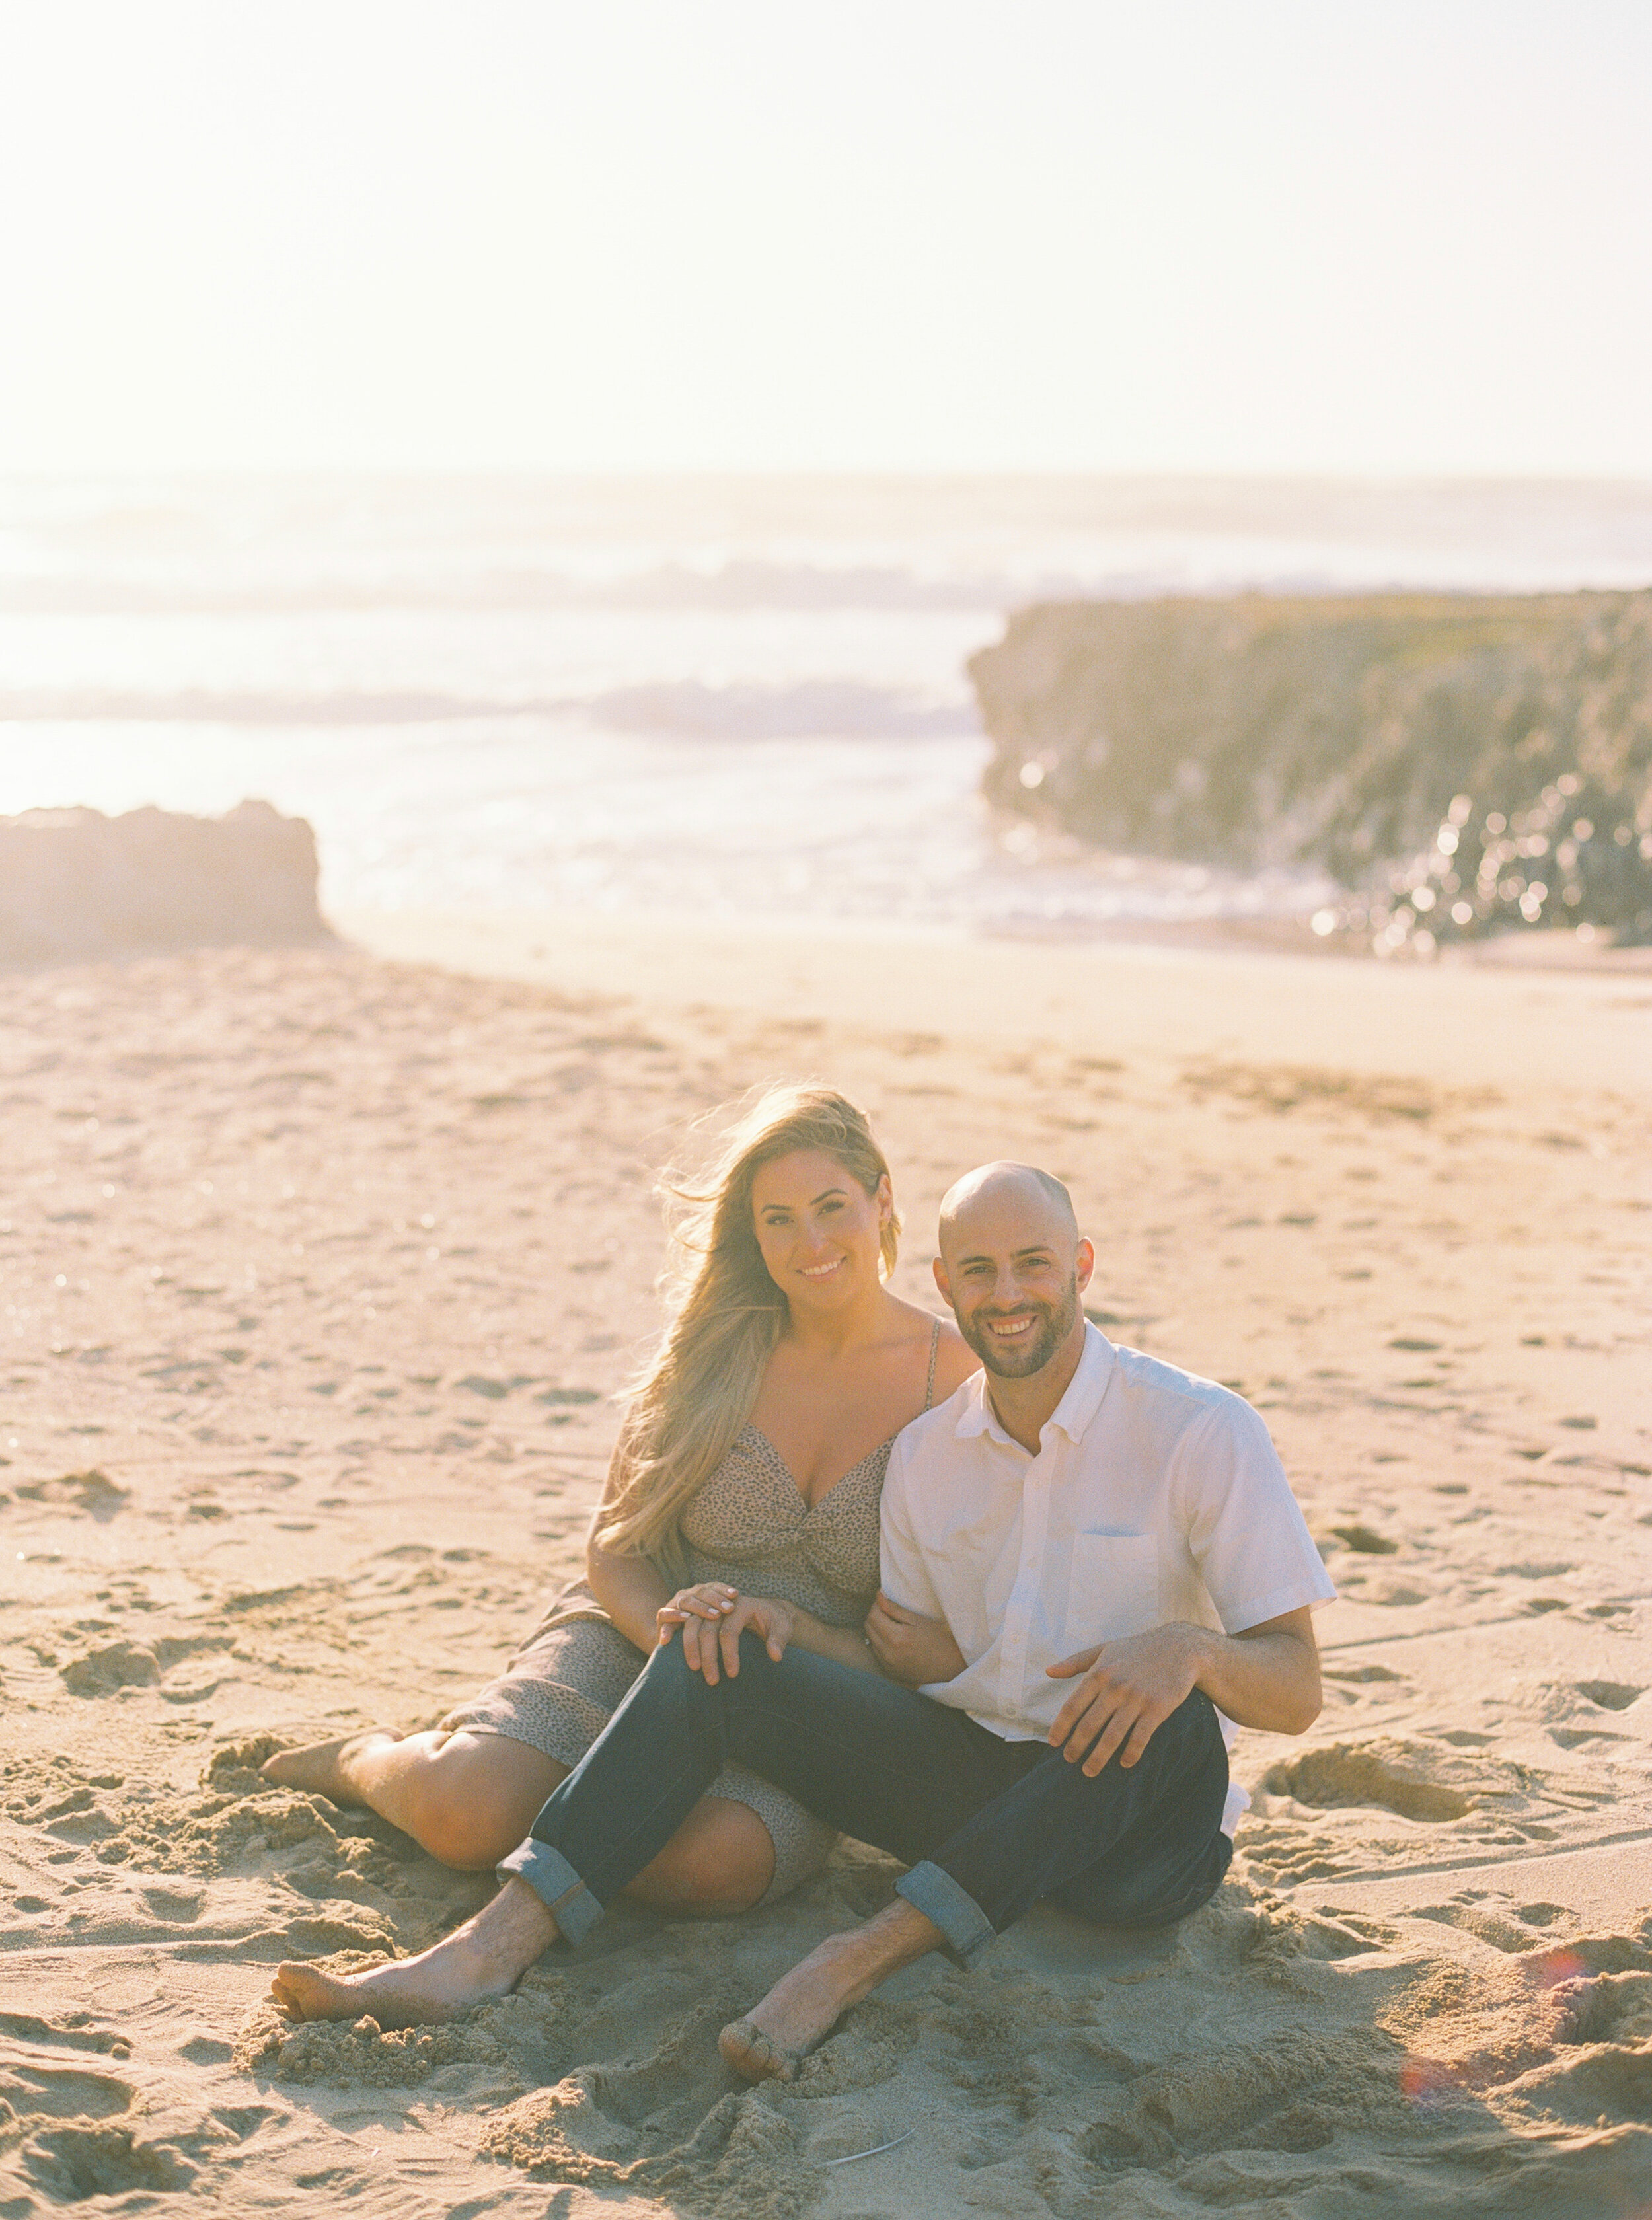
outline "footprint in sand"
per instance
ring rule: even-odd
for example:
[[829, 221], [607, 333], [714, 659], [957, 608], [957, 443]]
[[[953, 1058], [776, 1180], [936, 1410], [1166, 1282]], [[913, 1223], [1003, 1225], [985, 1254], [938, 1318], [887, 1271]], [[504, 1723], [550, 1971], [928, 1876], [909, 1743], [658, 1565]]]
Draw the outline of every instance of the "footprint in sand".
[[17, 1497], [39, 1504], [84, 1512], [103, 1524], [114, 1517], [128, 1500], [129, 1492], [109, 1479], [101, 1470], [92, 1469], [17, 1487]]
[[138, 2191], [172, 2192], [186, 2190], [195, 2179], [195, 2169], [164, 2145], [140, 2142], [129, 2128], [73, 2126], [54, 2129], [41, 2134], [25, 2145], [22, 2155], [23, 2172], [57, 2202], [73, 2202]]
[[0, 2077], [0, 2093], [19, 2117], [105, 2119], [129, 2111], [136, 2098], [135, 2087], [120, 2077], [83, 2070], [55, 2067], [32, 2056], [18, 2058]]
[[1605, 1681], [1590, 1681], [1574, 1684], [1576, 1693], [1593, 1704], [1607, 1710], [1622, 1711], [1634, 1704], [1645, 1691], [1643, 1687]]
[[1644, 2044], [1652, 2040], [1652, 1972], [1636, 1970], [1599, 1975], [1593, 1983], [1577, 2011], [1570, 2039], [1577, 2043]]
[[1390, 1751], [1370, 1746], [1338, 1743], [1312, 1750], [1272, 1767], [1261, 1782], [1269, 1793], [1287, 1795], [1301, 1805], [1321, 1808], [1372, 1805], [1418, 1821], [1443, 1822], [1461, 1818], [1474, 1807], [1472, 1797], [1429, 1774], [1433, 1769], [1429, 1751], [1394, 1744]]
[[1363, 1524], [1353, 1523], [1331, 1528], [1331, 1533], [1347, 1548], [1357, 1554], [1380, 1556], [1397, 1554], [1400, 1544]]
[[[29, 2012], [0, 2011], [0, 2033], [16, 2042], [47, 2044], [78, 2051], [99, 2053], [122, 2059], [130, 2055], [132, 2044], [127, 2036], [117, 2030], [89, 2025], [64, 2025]], [[21, 1908], [30, 1911], [47, 1909], [44, 1899], [19, 1898], [12, 1899]], [[83, 2017], [78, 2013], [71, 2016], [78, 2021]]]
[[154, 1649], [123, 1640], [96, 1648], [61, 1668], [61, 1677], [71, 1693], [87, 1698], [105, 1697], [128, 1687], [151, 1686], [159, 1679], [161, 1668]]

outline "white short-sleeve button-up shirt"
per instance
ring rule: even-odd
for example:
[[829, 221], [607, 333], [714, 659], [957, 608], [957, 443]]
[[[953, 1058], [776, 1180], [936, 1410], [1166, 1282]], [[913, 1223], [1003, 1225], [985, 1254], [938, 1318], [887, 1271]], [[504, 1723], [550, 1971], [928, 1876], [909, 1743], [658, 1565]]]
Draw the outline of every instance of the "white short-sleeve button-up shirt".
[[[1261, 1417], [1235, 1393], [1110, 1341], [1088, 1325], [1079, 1368], [1032, 1455], [998, 1424], [982, 1372], [901, 1431], [892, 1452], [882, 1504], [882, 1587], [895, 1602], [946, 1622], [969, 1663], [956, 1679], [923, 1690], [1009, 1740], [1045, 1738], [1074, 1682], [1049, 1678], [1046, 1668], [1084, 1649], [1178, 1620], [1236, 1633], [1335, 1594]], [[1222, 1824], [1230, 1834], [1249, 1797], [1234, 1787]]]

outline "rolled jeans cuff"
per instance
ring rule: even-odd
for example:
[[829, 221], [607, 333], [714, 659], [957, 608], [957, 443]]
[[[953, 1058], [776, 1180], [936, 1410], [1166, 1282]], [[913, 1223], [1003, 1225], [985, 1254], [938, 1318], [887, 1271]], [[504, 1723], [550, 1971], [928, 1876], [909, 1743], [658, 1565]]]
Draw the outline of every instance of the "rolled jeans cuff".
[[895, 1884], [896, 1893], [926, 1916], [942, 1931], [947, 1953], [966, 1971], [973, 1965], [988, 1942], [995, 1939], [995, 1930], [977, 1903], [948, 1873], [930, 1861], [920, 1861]]
[[604, 1916], [604, 1909], [566, 1859], [557, 1849], [530, 1836], [498, 1864], [496, 1869], [502, 1880], [518, 1878], [531, 1886], [553, 1917], [562, 1937], [571, 1946], [577, 1946]]

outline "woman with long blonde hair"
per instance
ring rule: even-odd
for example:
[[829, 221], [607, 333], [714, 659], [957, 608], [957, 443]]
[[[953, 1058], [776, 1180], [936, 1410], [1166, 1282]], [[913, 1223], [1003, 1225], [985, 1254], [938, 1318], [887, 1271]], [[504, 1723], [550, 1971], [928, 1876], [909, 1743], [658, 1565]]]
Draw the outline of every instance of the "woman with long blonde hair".
[[[657, 1354], [629, 1392], [603, 1497], [592, 1520], [585, 1577], [564, 1591], [505, 1674], [430, 1730], [398, 1738], [380, 1730], [274, 1756], [264, 1768], [270, 1779], [377, 1811], [450, 1866], [486, 1870], [518, 1844], [550, 1793], [586, 1753], [658, 1643], [680, 1638], [689, 1662], [711, 1680], [733, 1668], [740, 1631], [753, 1625], [777, 1654], [789, 1643], [913, 1686], [952, 1676], [963, 1662], [946, 1631], [879, 1598], [878, 1502], [894, 1437], [912, 1419], [958, 1387], [976, 1362], [955, 1329], [889, 1291], [900, 1230], [888, 1168], [862, 1110], [830, 1088], [767, 1088], [729, 1127], [705, 1177], [662, 1182], [674, 1209], [673, 1312]], [[670, 1911], [733, 1912], [785, 1893], [825, 1861], [833, 1836], [786, 1793], [732, 1765], [629, 1893]]]

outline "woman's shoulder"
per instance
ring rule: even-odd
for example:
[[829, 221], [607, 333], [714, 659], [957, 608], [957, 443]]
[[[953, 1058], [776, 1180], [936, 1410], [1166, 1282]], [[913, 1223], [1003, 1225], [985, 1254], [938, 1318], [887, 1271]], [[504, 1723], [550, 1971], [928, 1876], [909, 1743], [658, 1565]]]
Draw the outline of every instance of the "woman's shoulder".
[[933, 1401], [936, 1405], [946, 1400], [981, 1368], [979, 1358], [951, 1321], [941, 1320], [936, 1362]]
[[979, 1367], [979, 1361], [951, 1319], [937, 1315], [904, 1300], [892, 1297], [904, 1314], [902, 1338], [921, 1350], [926, 1363], [932, 1348], [934, 1360], [930, 1404], [938, 1404], [951, 1395]]

